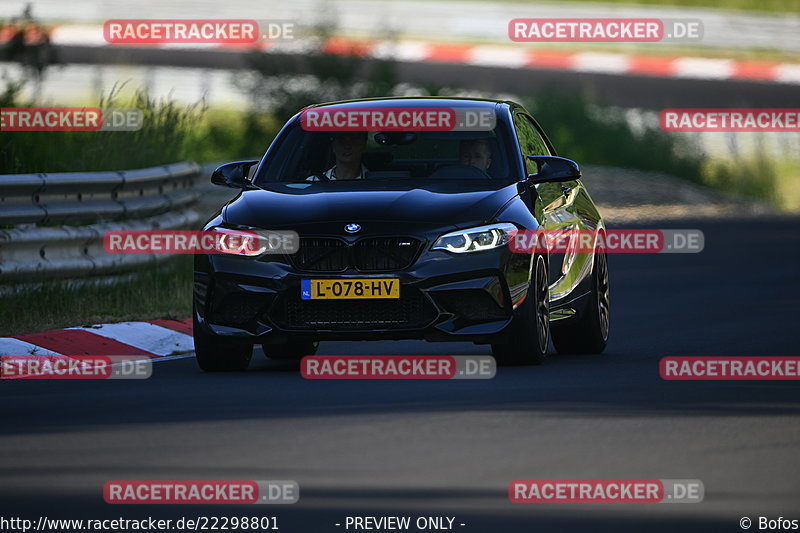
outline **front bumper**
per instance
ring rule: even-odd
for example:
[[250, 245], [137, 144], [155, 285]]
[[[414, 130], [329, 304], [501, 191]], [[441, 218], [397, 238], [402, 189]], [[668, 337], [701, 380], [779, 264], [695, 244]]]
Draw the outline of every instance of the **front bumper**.
[[[297, 340], [355, 340], [422, 339], [433, 341], [455, 341], [490, 342], [503, 334], [513, 318], [515, 306], [527, 293], [530, 256], [511, 253], [504, 248], [482, 252], [456, 255], [441, 251], [426, 251], [409, 269], [393, 272], [361, 272], [351, 269], [336, 273], [298, 271], [291, 263], [276, 256], [267, 260], [220, 255], [196, 256], [194, 301], [197, 325], [217, 335], [251, 339], [254, 343], [280, 344]], [[300, 295], [301, 280], [308, 279], [388, 278], [400, 279], [401, 298], [389, 300], [301, 300]]]

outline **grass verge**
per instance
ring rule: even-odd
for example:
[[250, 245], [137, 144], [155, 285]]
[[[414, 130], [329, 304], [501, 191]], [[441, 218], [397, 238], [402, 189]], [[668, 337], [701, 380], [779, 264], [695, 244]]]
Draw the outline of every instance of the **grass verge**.
[[542, 93], [524, 100], [525, 107], [531, 111], [561, 155], [584, 164], [601, 165], [660, 172], [694, 180], [701, 175], [704, 158], [684, 138], [666, 133], [656, 129], [647, 129], [642, 132], [634, 132], [622, 114], [595, 107], [585, 96]]
[[704, 161], [699, 183], [723, 192], [729, 192], [737, 195], [760, 199], [774, 206], [781, 211], [800, 213], [800, 161], [787, 159], [770, 159], [763, 157], [743, 157], [734, 160], [713, 158]]
[[99, 286], [88, 285], [71, 287], [61, 284], [49, 283], [38, 288], [0, 295], [0, 336], [16, 335], [82, 325], [133, 320], [184, 319], [191, 316], [191, 304], [193, 269], [192, 256], [186, 255], [142, 269], [135, 279], [123, 281], [113, 285]]
[[[195, 106], [181, 107], [170, 101], [156, 101], [139, 92], [132, 101], [119, 101], [113, 91], [110, 95], [99, 102], [98, 107], [126, 107], [141, 109], [144, 116], [143, 127], [137, 131], [82, 131], [8, 132], [0, 133], [0, 166], [5, 174], [36, 172], [75, 172], [140, 168], [170, 163], [184, 159], [188, 136], [202, 111]], [[0, 99], [1, 107], [28, 107], [36, 104], [18, 101], [18, 94], [8, 90]]]

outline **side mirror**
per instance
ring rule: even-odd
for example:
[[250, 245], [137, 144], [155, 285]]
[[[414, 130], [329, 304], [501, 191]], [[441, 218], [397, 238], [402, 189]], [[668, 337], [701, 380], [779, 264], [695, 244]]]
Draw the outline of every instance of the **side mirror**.
[[249, 169], [260, 161], [251, 159], [250, 161], [243, 161], [228, 163], [219, 167], [212, 173], [211, 182], [214, 184], [227, 187], [245, 189], [249, 188], [253, 185], [248, 177]]
[[538, 168], [538, 173], [528, 175], [528, 180], [533, 183], [558, 182], [577, 180], [581, 177], [581, 172], [577, 163], [571, 160], [564, 158], [552, 156], [527, 156], [528, 159], [535, 162]]

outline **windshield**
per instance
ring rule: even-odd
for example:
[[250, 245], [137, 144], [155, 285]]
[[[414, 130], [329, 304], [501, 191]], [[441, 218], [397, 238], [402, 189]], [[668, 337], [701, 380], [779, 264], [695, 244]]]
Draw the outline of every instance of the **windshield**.
[[304, 130], [297, 122], [283, 132], [269, 158], [256, 177], [256, 184], [276, 182], [374, 180], [417, 180], [428, 181], [451, 180], [484, 180], [488, 184], [511, 180], [515, 171], [508, 162], [513, 161], [506, 126], [499, 120], [494, 129], [486, 131], [344, 131], [340, 132]]

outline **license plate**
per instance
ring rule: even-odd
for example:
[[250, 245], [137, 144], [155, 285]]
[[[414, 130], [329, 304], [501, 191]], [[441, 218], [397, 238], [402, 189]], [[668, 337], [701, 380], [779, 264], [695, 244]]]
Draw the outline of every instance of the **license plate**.
[[400, 297], [400, 279], [383, 278], [379, 279], [370, 278], [368, 279], [314, 279], [301, 281], [301, 298], [305, 300], [316, 299], [396, 299]]

